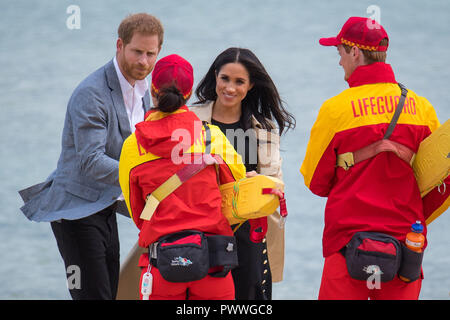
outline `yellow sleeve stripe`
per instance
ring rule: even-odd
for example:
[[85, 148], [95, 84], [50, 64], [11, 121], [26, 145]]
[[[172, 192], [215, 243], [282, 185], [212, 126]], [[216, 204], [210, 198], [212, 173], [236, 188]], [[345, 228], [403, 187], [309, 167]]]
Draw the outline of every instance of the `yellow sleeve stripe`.
[[304, 178], [305, 185], [309, 188], [313, 175], [320, 160], [326, 149], [334, 137], [335, 133], [334, 129], [334, 125], [332, 125], [328, 115], [329, 106], [325, 104], [320, 108], [317, 119], [312, 128], [306, 151], [306, 155], [301, 167], [300, 171]]
[[146, 152], [144, 148], [138, 144], [135, 134], [131, 134], [125, 141], [123, 145], [119, 162], [119, 181], [126, 204], [131, 217], [133, 219], [130, 202], [130, 176], [132, 169], [143, 163], [154, 160], [159, 159], [159, 157], [150, 153]]

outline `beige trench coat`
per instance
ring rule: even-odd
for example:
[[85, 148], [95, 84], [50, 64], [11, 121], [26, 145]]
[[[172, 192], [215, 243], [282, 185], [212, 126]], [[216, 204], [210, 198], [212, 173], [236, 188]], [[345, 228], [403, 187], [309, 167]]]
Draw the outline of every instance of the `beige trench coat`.
[[[278, 178], [282, 180], [282, 170], [281, 168], [282, 160], [280, 156], [279, 139], [277, 132], [271, 133], [263, 129], [258, 121], [252, 117], [252, 128], [254, 129], [259, 141], [258, 151], [258, 156], [257, 173]], [[272, 278], [272, 282], [279, 282], [283, 280], [285, 236], [285, 229], [279, 227], [280, 214], [277, 211], [268, 217], [268, 231], [266, 237], [268, 254]], [[202, 121], [211, 122], [212, 110], [214, 102], [213, 101], [203, 104], [189, 107]]]

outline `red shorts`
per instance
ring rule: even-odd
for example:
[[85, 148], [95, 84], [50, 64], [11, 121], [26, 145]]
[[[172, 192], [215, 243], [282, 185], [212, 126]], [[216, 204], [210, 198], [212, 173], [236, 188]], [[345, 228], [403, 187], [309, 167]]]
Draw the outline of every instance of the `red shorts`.
[[396, 276], [393, 280], [381, 283], [377, 286], [366, 281], [353, 279], [348, 273], [345, 259], [341, 253], [335, 253], [325, 259], [324, 266], [318, 300], [366, 300], [370, 298], [372, 300], [417, 300], [420, 294], [422, 278], [411, 283], [407, 283], [401, 280]]
[[[157, 268], [153, 267], [151, 269], [151, 273], [153, 277], [152, 293], [149, 297], [149, 300], [220, 300], [235, 300], [235, 291], [234, 284], [231, 272], [228, 273], [226, 277], [217, 277], [207, 276], [200, 280], [190, 282], [180, 283], [169, 282], [164, 279]], [[141, 273], [140, 286], [141, 286], [143, 274], [147, 271], [147, 267], [143, 267]], [[142, 296], [140, 293], [140, 298], [142, 301]]]

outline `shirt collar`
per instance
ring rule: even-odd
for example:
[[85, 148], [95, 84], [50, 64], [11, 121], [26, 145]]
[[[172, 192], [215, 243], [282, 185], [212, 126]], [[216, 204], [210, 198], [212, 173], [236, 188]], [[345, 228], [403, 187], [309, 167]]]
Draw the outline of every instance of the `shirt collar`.
[[390, 64], [388, 64], [381, 62], [378, 62], [367, 65], [360, 66], [356, 68], [347, 81], [350, 87], [363, 86], [361, 85], [380, 83], [397, 83], [395, 77], [394, 73]]

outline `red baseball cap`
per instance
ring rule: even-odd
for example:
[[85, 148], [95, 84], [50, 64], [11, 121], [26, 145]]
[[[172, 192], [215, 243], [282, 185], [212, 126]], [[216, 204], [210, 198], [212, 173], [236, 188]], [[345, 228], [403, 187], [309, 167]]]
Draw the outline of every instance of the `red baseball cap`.
[[386, 51], [389, 45], [383, 46], [379, 45], [381, 40], [385, 38], [389, 39], [385, 30], [379, 23], [372, 19], [363, 17], [351, 17], [346, 21], [338, 35], [336, 37], [326, 38], [321, 38], [319, 41], [320, 44], [326, 46], [336, 46], [340, 44], [345, 44], [351, 46], [356, 46], [361, 49], [372, 51]]
[[187, 99], [191, 93], [193, 85], [193, 67], [189, 62], [180, 56], [175, 54], [172, 54], [160, 59], [156, 64], [152, 73], [152, 88], [157, 94], [161, 88], [168, 87], [174, 84], [182, 94], [185, 99]]

